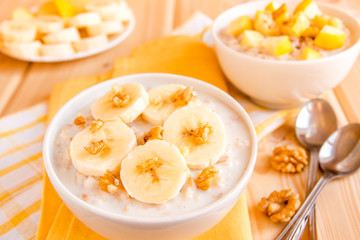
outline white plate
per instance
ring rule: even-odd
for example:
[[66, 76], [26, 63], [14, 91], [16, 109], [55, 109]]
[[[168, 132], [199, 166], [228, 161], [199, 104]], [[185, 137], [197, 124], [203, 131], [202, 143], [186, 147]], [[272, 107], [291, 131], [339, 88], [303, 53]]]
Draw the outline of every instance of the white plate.
[[130, 20], [127, 24], [124, 32], [120, 34], [117, 36], [110, 38], [110, 41], [105, 45], [101, 47], [94, 49], [92, 49], [88, 51], [78, 52], [70, 56], [62, 57], [37, 56], [33, 57], [24, 57], [13, 55], [1, 48], [0, 47], [0, 52], [8, 56], [19, 60], [31, 62], [45, 62], [43, 63], [59, 62], [70, 61], [87, 57], [98, 54], [105, 51], [110, 49], [122, 42], [129, 37], [129, 36], [133, 31], [135, 27], [136, 21], [134, 16], [133, 14]]

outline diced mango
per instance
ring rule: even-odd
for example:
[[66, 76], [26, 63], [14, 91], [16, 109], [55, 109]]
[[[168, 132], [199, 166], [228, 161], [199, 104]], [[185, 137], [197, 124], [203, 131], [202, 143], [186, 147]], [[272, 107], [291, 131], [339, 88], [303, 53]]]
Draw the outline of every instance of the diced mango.
[[298, 59], [301, 60], [306, 60], [317, 59], [322, 58], [322, 55], [320, 54], [316, 51], [311, 48], [306, 46], [300, 53]]
[[271, 2], [266, 6], [264, 10], [266, 11], [270, 11], [272, 12], [278, 9], [279, 8], [279, 4], [273, 1]]
[[270, 36], [276, 36], [280, 34], [280, 30], [278, 26], [272, 17], [272, 12], [268, 11], [257, 11], [254, 23], [254, 29], [265, 35]]
[[19, 7], [15, 9], [14, 9], [11, 16], [12, 20], [21, 20], [25, 21], [30, 20], [34, 18], [33, 14], [27, 9], [25, 8]]
[[286, 4], [283, 4], [283, 5], [273, 12], [272, 14], [274, 21], [278, 24], [282, 24], [284, 22], [289, 20], [290, 16], [290, 15], [287, 8]]
[[78, 13], [78, 11], [74, 5], [69, 1], [67, 0], [53, 0], [57, 9], [58, 12], [61, 17], [68, 18], [74, 16]]
[[318, 15], [312, 20], [312, 24], [320, 29], [322, 29], [325, 25], [329, 25], [338, 28], [342, 28], [343, 24], [341, 20], [339, 18], [327, 16], [328, 15]]
[[273, 56], [277, 57], [282, 55], [287, 54], [292, 52], [292, 46], [290, 40], [288, 36], [279, 36], [277, 37], [269, 37], [265, 39], [263, 45], [267, 52]]
[[311, 26], [306, 29], [305, 30], [301, 35], [301, 36], [305, 37], [309, 37], [313, 38], [317, 36], [317, 35], [320, 31], [320, 29], [316, 27]]
[[332, 26], [326, 25], [325, 25], [316, 37], [314, 41], [314, 45], [320, 48], [322, 48], [328, 50], [333, 50], [339, 48], [343, 46], [345, 42], [345, 32], [339, 29]]
[[237, 36], [243, 32], [245, 30], [249, 30], [253, 29], [253, 20], [250, 18], [246, 16], [242, 16], [234, 20], [228, 25], [227, 30], [228, 34], [235, 36]]
[[54, 2], [52, 1], [46, 1], [48, 2], [44, 2], [40, 7], [38, 12], [36, 13], [39, 15], [59, 15], [59, 14]]
[[292, 16], [288, 22], [287, 23], [280, 26], [281, 32], [283, 34], [293, 36], [300, 37], [305, 30], [310, 27], [310, 22], [303, 12], [299, 12], [298, 14]]
[[311, 19], [313, 19], [316, 15], [320, 15], [321, 13], [321, 12], [316, 3], [312, 0], [303, 0], [302, 2], [297, 5], [294, 11], [294, 14], [296, 14], [300, 12], [304, 12], [307, 17]]
[[245, 47], [255, 48], [259, 48], [262, 47], [264, 37], [260, 32], [252, 30], [245, 30], [241, 38], [240, 44]]

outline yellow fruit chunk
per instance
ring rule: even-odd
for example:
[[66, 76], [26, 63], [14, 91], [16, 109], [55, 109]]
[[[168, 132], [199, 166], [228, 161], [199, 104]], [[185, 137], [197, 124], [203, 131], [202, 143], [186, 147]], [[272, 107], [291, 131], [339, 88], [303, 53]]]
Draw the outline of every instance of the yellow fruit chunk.
[[297, 14], [292, 16], [288, 22], [280, 27], [281, 29], [281, 33], [286, 35], [297, 36], [295, 37], [300, 37], [305, 30], [310, 27], [310, 22], [303, 12], [301, 12]]
[[252, 30], [245, 30], [243, 33], [240, 43], [241, 45], [245, 47], [258, 48], [262, 47], [263, 39], [264, 41], [264, 36], [259, 32]]
[[295, 9], [293, 14], [296, 14], [300, 12], [304, 12], [307, 17], [311, 19], [313, 19], [316, 15], [320, 15], [321, 13], [321, 12], [318, 7], [316, 3], [312, 0], [304, 0], [300, 3], [299, 3]]
[[317, 36], [317, 35], [320, 31], [320, 29], [316, 27], [311, 26], [307, 28], [301, 35], [301, 36], [305, 37], [309, 37], [313, 38]]
[[234, 20], [228, 25], [227, 30], [228, 34], [235, 36], [237, 36], [243, 32], [245, 30], [249, 30], [253, 29], [253, 20], [246, 16], [242, 16]]
[[44, 3], [40, 6], [38, 13], [37, 11], [38, 16], [39, 15], [59, 15], [59, 14], [54, 2], [52, 1], [48, 1]]
[[27, 9], [25, 8], [19, 7], [15, 9], [14, 9], [11, 16], [12, 20], [23, 20], [25, 21], [30, 20], [34, 18], [33, 14]]
[[277, 37], [269, 37], [264, 40], [264, 45], [263, 45], [267, 52], [273, 56], [277, 57], [288, 53], [292, 52], [292, 46], [290, 40], [288, 36], [279, 36]]
[[272, 12], [268, 11], [258, 11], [255, 18], [254, 25], [255, 30], [256, 30], [265, 35], [271, 36], [275, 36], [280, 34], [280, 30], [278, 26], [272, 17]]
[[320, 48], [326, 49], [327, 50], [331, 50], [339, 48], [343, 46], [345, 42], [345, 32], [339, 29], [332, 26], [326, 25], [325, 25], [314, 40], [314, 45]]
[[276, 23], [279, 24], [283, 23], [284, 22], [289, 20], [290, 16], [290, 15], [287, 8], [286, 4], [283, 4], [283, 5], [272, 13], [273, 18]]
[[77, 9], [80, 11], [85, 11], [85, 5], [90, 1], [88, 0], [69, 0], [75, 7]]
[[325, 25], [329, 25], [337, 28], [341, 28], [343, 25], [342, 21], [339, 18], [327, 16], [328, 15], [318, 15], [312, 20], [312, 24], [320, 29], [322, 29]]
[[322, 58], [322, 55], [320, 54], [316, 51], [309, 47], [305, 47], [300, 53], [298, 59], [301, 60], [306, 60], [317, 59]]
[[70, 1], [66, 0], [53, 0], [60, 16], [66, 18], [74, 16], [78, 13], [78, 10], [76, 8]]
[[275, 2], [272, 1], [272, 2], [268, 4], [265, 8], [265, 11], [270, 11], [272, 12], [278, 9], [279, 5]]

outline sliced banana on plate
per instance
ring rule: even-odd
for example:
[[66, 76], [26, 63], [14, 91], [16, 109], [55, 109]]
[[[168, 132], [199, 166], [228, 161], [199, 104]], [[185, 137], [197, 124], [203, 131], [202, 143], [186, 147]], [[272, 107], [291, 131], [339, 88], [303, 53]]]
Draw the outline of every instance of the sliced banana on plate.
[[40, 41], [34, 41], [30, 42], [3, 42], [2, 47], [8, 52], [12, 55], [16, 56], [27, 57], [35, 57], [39, 56], [39, 51], [42, 45]]
[[136, 147], [133, 151], [129, 153], [127, 157], [123, 159], [121, 166], [120, 177], [125, 188], [129, 195], [142, 202], [158, 204], [164, 203], [176, 197], [179, 192], [186, 181], [189, 171], [184, 158], [176, 146], [161, 140], [152, 140], [141, 146]]
[[136, 137], [132, 129], [119, 120], [102, 122], [101, 120], [96, 120], [91, 123], [91, 125], [75, 135], [70, 144], [70, 154], [73, 165], [78, 171], [86, 175], [95, 176], [104, 176], [107, 172], [118, 173], [121, 161], [136, 145]]
[[203, 106], [187, 106], [175, 111], [166, 121], [163, 128], [163, 136], [164, 140], [176, 145], [180, 150], [184, 156], [187, 164], [190, 169], [201, 169], [211, 165], [215, 164], [224, 153], [226, 145], [225, 140], [225, 127], [220, 117], [213, 111], [207, 107]]
[[92, 25], [97, 24], [101, 22], [101, 16], [96, 12], [85, 12], [76, 15], [68, 20], [68, 24], [71, 26], [78, 27], [76, 28], [86, 27]]
[[107, 44], [109, 40], [105, 34], [100, 34], [102, 35], [99, 35], [91, 37], [83, 38], [73, 43], [74, 47], [77, 52], [83, 51], [87, 51], [93, 49], [101, 47]]
[[116, 13], [118, 9], [118, 4], [116, 0], [90, 0], [85, 6], [86, 10], [95, 12], [99, 13], [103, 20], [104, 19], [108, 19], [108, 16], [112, 16], [112, 15], [116, 14]]
[[37, 23], [38, 30], [40, 34], [46, 34], [56, 32], [64, 28], [64, 21], [61, 17], [53, 15], [40, 15], [35, 19], [36, 25]]
[[65, 57], [73, 55], [75, 52], [71, 43], [67, 42], [65, 42], [63, 43], [44, 44], [43, 44], [40, 49], [41, 55], [45, 56], [54, 57]]
[[31, 22], [32, 21], [11, 20], [5, 20], [7, 21], [3, 21], [0, 25], [0, 31], [1, 37], [3, 41], [12, 42], [30, 42], [34, 41], [36, 37], [37, 31], [36, 25]]
[[176, 84], [169, 84], [167, 85], [163, 85], [152, 89], [148, 92], [149, 94], [150, 102], [148, 106], [143, 113], [142, 116], [144, 119], [154, 125], [163, 125], [167, 118], [176, 110], [185, 106], [190, 105], [198, 105], [202, 102], [196, 97], [192, 87], [185, 87], [184, 85]]
[[111, 91], [107, 92], [105, 95], [94, 102], [91, 108], [91, 112], [95, 119], [109, 120], [116, 119], [120, 119], [126, 123], [130, 123], [140, 115], [144, 110], [147, 106], [149, 102], [149, 98], [148, 94], [145, 89], [141, 84], [135, 83], [127, 83], [122, 85], [114, 84], [112, 87]]
[[76, 27], [70, 27], [69, 28], [65, 28], [52, 33], [50, 33], [44, 36], [42, 39], [44, 43], [50, 43], [48, 44], [57, 43], [72, 42], [80, 40], [80, 35]]
[[116, 34], [118, 34], [124, 31], [124, 27], [122, 23], [120, 21], [112, 20], [107, 20], [109, 21], [105, 21], [98, 24], [86, 27], [86, 31], [89, 36], [93, 36], [101, 34], [111, 35]]

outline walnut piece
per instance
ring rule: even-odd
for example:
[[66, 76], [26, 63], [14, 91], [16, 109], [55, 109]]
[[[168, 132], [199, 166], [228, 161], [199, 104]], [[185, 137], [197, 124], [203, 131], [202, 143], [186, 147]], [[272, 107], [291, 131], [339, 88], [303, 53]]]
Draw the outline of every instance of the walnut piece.
[[186, 135], [191, 136], [195, 144], [199, 145], [203, 144], [207, 142], [210, 134], [213, 132], [213, 128], [207, 124], [206, 124], [204, 125], [203, 125], [198, 128], [189, 130], [185, 132]]
[[93, 121], [92, 120], [90, 127], [90, 131], [94, 133], [95, 132], [100, 130], [104, 124], [104, 122], [102, 120], [98, 119]]
[[102, 151], [106, 148], [106, 144], [105, 140], [99, 140], [101, 141], [91, 142], [88, 146], [84, 146], [84, 149], [91, 154], [94, 155]]
[[98, 182], [98, 186], [100, 186], [100, 189], [103, 191], [113, 194], [115, 194], [120, 191], [122, 190], [126, 191], [125, 190], [122, 184], [121, 185], [120, 177], [110, 172], [107, 172], [105, 175], [100, 177]]
[[194, 96], [193, 87], [185, 87], [187, 88], [177, 90], [171, 97], [171, 101], [174, 102], [175, 106], [186, 106], [191, 101]]
[[152, 176], [153, 180], [152, 182], [159, 182], [159, 178], [156, 171], [157, 169], [158, 168], [163, 165], [163, 164], [158, 157], [154, 157], [150, 159], [149, 159], [142, 163], [136, 166], [139, 173], [140, 174], [148, 173]]
[[112, 87], [113, 94], [112, 101], [113, 105], [116, 107], [123, 107], [127, 105], [129, 103], [130, 99], [130, 95], [125, 93], [124, 89], [119, 86], [120, 85], [114, 84]]
[[308, 163], [308, 158], [307, 154], [305, 150], [299, 147], [299, 148], [290, 149], [287, 145], [284, 146], [276, 147], [273, 151], [274, 156], [270, 158], [270, 163], [272, 167], [273, 168], [278, 171], [286, 173], [298, 173], [303, 171], [306, 165], [307, 167]]
[[87, 122], [86, 121], [83, 116], [79, 114], [76, 118], [75, 118], [73, 123], [76, 125], [83, 125]]
[[142, 138], [144, 143], [148, 142], [148, 141], [156, 139], [163, 140], [163, 135], [162, 137], [163, 132], [163, 128], [160, 126], [155, 126], [157, 127], [152, 127], [149, 132], [145, 133]]
[[297, 210], [299, 209], [300, 205], [299, 195], [291, 190], [283, 190], [279, 192], [275, 191], [270, 194], [268, 198], [262, 198], [258, 205], [259, 210], [263, 212], [268, 216], [269, 216], [271, 221], [276, 222], [289, 222]]
[[217, 175], [219, 171], [218, 170], [215, 166], [211, 166], [204, 169], [203, 170], [200, 174], [196, 180], [196, 184], [197, 188], [201, 189], [205, 191], [208, 190], [216, 179]]

